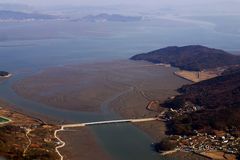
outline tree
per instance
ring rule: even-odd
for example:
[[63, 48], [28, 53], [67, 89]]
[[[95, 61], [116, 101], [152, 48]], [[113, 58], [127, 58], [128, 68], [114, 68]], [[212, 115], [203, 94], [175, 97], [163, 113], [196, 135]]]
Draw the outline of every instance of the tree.
[[155, 144], [155, 146], [154, 147], [157, 152], [163, 151], [167, 151], [172, 150], [176, 148], [176, 143], [172, 141], [167, 138], [164, 139], [160, 142]]

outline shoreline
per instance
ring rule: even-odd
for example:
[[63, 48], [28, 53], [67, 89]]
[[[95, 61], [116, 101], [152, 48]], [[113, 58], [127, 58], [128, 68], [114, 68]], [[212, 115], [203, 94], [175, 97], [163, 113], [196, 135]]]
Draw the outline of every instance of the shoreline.
[[173, 154], [181, 150], [177, 149], [174, 149], [174, 150], [165, 151], [161, 151], [160, 154], [164, 156]]
[[8, 76], [2, 76], [5, 78], [9, 78], [13, 75], [11, 74], [6, 75]]
[[13, 75], [10, 73], [9, 74], [4, 76], [0, 76], [0, 78], [9, 78]]
[[55, 119], [57, 118], [47, 116], [39, 113], [25, 110], [19, 108], [14, 104], [13, 104], [7, 100], [2, 98], [0, 98], [0, 104], [3, 104], [6, 109], [10, 111], [15, 112], [15, 113], [24, 115], [28, 117], [36, 120], [41, 123], [46, 125], [49, 124], [53, 125], [57, 125], [57, 124], [59, 120]]

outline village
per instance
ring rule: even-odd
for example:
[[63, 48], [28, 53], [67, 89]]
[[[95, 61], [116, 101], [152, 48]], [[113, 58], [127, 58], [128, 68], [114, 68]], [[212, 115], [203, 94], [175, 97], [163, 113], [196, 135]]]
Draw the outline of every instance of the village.
[[[194, 134], [192, 135], [171, 135], [169, 136], [170, 140], [172, 140], [176, 142], [176, 150], [187, 152], [192, 152], [206, 156], [208, 152], [213, 152], [227, 154], [236, 157], [236, 155], [239, 155], [240, 151], [240, 137], [236, 135], [234, 135], [234, 136], [229, 133], [225, 131], [218, 131], [214, 130], [213, 133], [215, 134], [206, 133], [195, 130], [193, 130]], [[181, 116], [185, 114], [195, 112], [204, 109], [204, 107], [194, 105], [188, 102], [178, 109], [174, 109], [170, 108], [162, 117], [163, 120], [167, 122], [179, 116]]]
[[215, 135], [213, 136], [206, 133], [197, 133], [197, 135], [193, 136], [178, 136], [177, 140], [178, 144], [177, 148], [184, 151], [202, 152], [205, 151], [221, 151], [232, 154], [237, 154], [240, 152], [239, 148], [240, 144], [240, 139], [239, 137], [237, 138], [228, 134], [225, 135], [227, 136], [217, 136]]

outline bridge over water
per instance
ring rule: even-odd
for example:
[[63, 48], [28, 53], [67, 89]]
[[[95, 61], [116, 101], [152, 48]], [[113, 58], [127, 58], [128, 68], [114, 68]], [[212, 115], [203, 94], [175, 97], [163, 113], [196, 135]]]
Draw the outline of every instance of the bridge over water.
[[107, 124], [122, 123], [128, 123], [126, 122], [137, 123], [141, 122], [154, 121], [159, 120], [159, 118], [155, 118], [155, 117], [153, 118], [147, 118], [135, 119], [131, 119], [115, 120], [104, 121], [90, 122], [86, 123], [72, 124], [62, 125], [63, 128], [70, 128], [81, 127], [93, 125], [100, 125]]
[[160, 120], [161, 119], [157, 118], [153, 117], [155, 118], [148, 118], [134, 119], [130, 119], [116, 120], [102, 121], [92, 122], [84, 123], [74, 124], [70, 124], [62, 125], [60, 129], [56, 130], [55, 129], [54, 136], [57, 140], [58, 138], [59, 144], [60, 145], [56, 146], [55, 150], [58, 154], [60, 156], [60, 160], [63, 160], [63, 157], [59, 151], [59, 148], [65, 147], [66, 143], [60, 139], [57, 135], [58, 132], [63, 131], [64, 131], [65, 128], [69, 128], [82, 127], [93, 125], [101, 125], [106, 124], [123, 123], [129, 123], [127, 122], [134, 123], [144, 122]]

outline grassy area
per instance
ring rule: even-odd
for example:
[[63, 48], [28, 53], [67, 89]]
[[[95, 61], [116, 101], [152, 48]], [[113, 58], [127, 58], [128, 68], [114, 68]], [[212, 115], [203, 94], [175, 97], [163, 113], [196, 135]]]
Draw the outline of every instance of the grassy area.
[[9, 119], [2, 117], [0, 117], [0, 123], [4, 123], [10, 121]]

